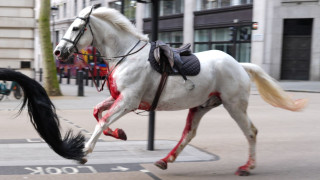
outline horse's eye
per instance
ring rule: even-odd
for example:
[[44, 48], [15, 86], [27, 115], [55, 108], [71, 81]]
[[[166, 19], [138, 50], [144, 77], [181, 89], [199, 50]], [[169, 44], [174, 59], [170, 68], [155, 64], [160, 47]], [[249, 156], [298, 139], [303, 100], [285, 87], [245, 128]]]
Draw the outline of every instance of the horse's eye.
[[79, 27], [73, 27], [72, 31], [78, 31], [79, 29]]

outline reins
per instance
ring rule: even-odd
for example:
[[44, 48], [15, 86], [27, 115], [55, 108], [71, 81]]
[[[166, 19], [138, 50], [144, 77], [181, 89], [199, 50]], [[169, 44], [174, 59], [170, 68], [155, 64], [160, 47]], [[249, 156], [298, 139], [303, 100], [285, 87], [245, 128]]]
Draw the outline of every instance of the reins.
[[[104, 59], [105, 56], [101, 56], [89, 55], [87, 56], [100, 57], [101, 57], [106, 65], [108, 65], [107, 59], [108, 60], [113, 60], [117, 58], [121, 58], [111, 70], [110, 70], [108, 66], [108, 73], [105, 77], [103, 81], [102, 86], [99, 88], [96, 81], [94, 79], [94, 75], [93, 70], [90, 70], [90, 66], [81, 58], [78, 55], [77, 58], [81, 60], [87, 65], [89, 69], [88, 69], [91, 75], [92, 80], [98, 92], [104, 91], [103, 90], [103, 88], [106, 82], [107, 80], [108, 82], [109, 77], [116, 67], [124, 60], [129, 56], [137, 53], [143, 49], [148, 43], [147, 41], [142, 47], [141, 47], [137, 50], [133, 52], [132, 51], [140, 44], [141, 40], [139, 40], [129, 51], [126, 55], [118, 56], [110, 58], [108, 58]], [[88, 54], [79, 53], [75, 53], [78, 54], [82, 55], [86, 55]], [[109, 90], [110, 92], [110, 87]]]
[[[92, 38], [91, 46], [93, 46], [94, 38], [95, 40], [94, 35], [90, 24], [89, 23], [90, 19], [90, 15], [95, 7], [93, 5], [90, 11], [87, 16], [88, 17], [75, 17], [82, 20], [86, 22], [85, 23], [80, 29], [78, 29], [74, 27], [73, 31], [81, 30], [79, 32], [73, 41], [71, 40], [66, 38], [62, 38], [62, 40], [66, 41], [72, 44], [73, 45], [71, 49], [75, 48], [76, 52], [74, 52], [78, 55], [85, 55], [89, 56], [98, 57], [102, 58], [105, 64], [108, 65], [108, 60], [114, 60], [118, 58], [121, 58], [111, 70], [110, 70], [108, 66], [108, 74], [106, 75], [101, 87], [100, 89], [97, 84], [97, 83], [94, 79], [94, 75], [93, 70], [91, 70], [89, 65], [81, 58], [77, 55], [77, 58], [83, 61], [88, 67], [88, 69], [91, 75], [92, 80], [98, 92], [101, 92], [106, 82], [113, 71], [126, 57], [137, 53], [143, 49], [148, 43], [147, 41], [142, 47], [141, 47], [137, 50], [133, 52], [132, 52], [138, 45], [141, 41], [140, 39], [130, 50], [127, 54], [119, 56], [117, 56], [109, 58], [105, 58], [105, 56], [90, 55], [79, 52], [77, 45], [80, 39], [86, 30], [88, 25], [90, 30], [93, 40]], [[110, 92], [110, 87], [109, 90]]]

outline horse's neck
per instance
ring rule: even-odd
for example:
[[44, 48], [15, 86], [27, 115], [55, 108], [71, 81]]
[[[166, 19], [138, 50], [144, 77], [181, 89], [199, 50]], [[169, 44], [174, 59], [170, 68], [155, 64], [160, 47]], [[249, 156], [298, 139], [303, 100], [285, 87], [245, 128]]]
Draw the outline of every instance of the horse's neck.
[[[128, 53], [133, 46], [138, 42], [138, 38], [133, 35], [122, 30], [119, 30], [109, 23], [95, 18], [95, 21], [91, 21], [93, 26], [94, 26], [93, 31], [94, 36], [95, 34], [94, 40], [94, 44], [99, 50], [102, 55], [108, 58], [116, 57], [118, 56], [122, 56]], [[117, 62], [118, 61], [110, 61], [108, 66], [111, 66]]]

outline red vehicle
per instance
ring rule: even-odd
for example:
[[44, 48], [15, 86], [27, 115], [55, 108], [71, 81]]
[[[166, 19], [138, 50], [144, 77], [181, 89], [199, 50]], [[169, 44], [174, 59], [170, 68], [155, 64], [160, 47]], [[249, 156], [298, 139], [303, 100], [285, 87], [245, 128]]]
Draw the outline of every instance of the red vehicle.
[[[88, 48], [80, 50], [80, 51], [83, 55], [79, 54], [75, 54], [71, 56], [68, 60], [63, 62], [63, 61], [56, 60], [56, 63], [57, 71], [60, 75], [62, 69], [62, 74], [64, 77], [68, 77], [68, 69], [70, 69], [70, 76], [72, 77], [76, 77], [76, 73], [78, 69], [86, 70], [85, 69], [89, 67], [92, 73], [93, 71], [93, 75], [95, 78], [96, 77], [99, 70], [99, 74], [101, 78], [107, 74], [107, 65], [106, 65], [101, 57], [99, 57], [100, 54], [95, 47], [88, 47]], [[91, 77], [92, 75], [89, 71], [89, 77]]]

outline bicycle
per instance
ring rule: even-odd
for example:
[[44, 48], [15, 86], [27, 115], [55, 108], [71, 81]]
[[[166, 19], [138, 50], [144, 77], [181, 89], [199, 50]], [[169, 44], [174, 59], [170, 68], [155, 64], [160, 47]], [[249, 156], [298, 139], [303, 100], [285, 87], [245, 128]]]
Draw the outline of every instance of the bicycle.
[[7, 88], [7, 82], [5, 81], [1, 82], [0, 83], [0, 102], [4, 97], [5, 96], [9, 96], [12, 91], [13, 91], [13, 94], [16, 99], [20, 99], [22, 97], [22, 93], [23, 93], [21, 88], [19, 84], [13, 81], [12, 82], [10, 88]]

